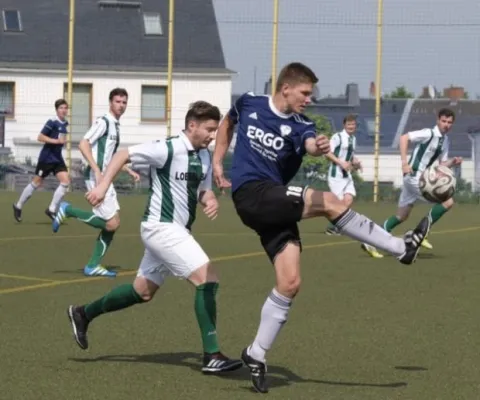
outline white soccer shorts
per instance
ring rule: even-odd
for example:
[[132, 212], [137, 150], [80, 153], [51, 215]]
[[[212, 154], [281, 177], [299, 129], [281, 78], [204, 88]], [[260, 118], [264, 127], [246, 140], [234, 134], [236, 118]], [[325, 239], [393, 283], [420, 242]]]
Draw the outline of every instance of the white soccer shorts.
[[353, 178], [332, 178], [328, 177], [328, 183], [330, 191], [336, 195], [340, 200], [343, 200], [345, 195], [348, 194], [352, 195], [354, 198], [356, 195], [356, 190], [354, 184]]
[[202, 248], [186, 228], [176, 223], [169, 223], [146, 221], [141, 223], [141, 237], [145, 247], [144, 255], [138, 270], [137, 275], [145, 278], [160, 286], [168, 276], [173, 276], [184, 279], [188, 278], [194, 271], [208, 263], [210, 260]]
[[417, 201], [428, 202], [422, 195], [419, 188], [419, 178], [415, 176], [406, 175], [403, 179], [403, 184], [400, 195], [398, 203], [398, 207], [404, 207], [412, 205], [416, 203]]
[[[112, 183], [108, 189], [103, 202], [97, 206], [92, 208], [92, 211], [95, 215], [104, 220], [107, 221], [114, 217], [116, 213], [120, 210], [120, 207], [117, 198], [117, 194]], [[92, 190], [95, 186], [95, 182], [91, 180], [86, 180], [85, 183], [88, 191]]]

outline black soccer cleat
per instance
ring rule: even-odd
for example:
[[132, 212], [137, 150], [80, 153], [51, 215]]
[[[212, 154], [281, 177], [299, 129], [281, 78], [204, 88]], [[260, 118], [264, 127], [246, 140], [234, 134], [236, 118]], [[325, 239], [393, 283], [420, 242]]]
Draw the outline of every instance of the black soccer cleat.
[[250, 370], [252, 384], [255, 390], [260, 393], [268, 393], [268, 387], [267, 387], [265, 375], [267, 371], [267, 367], [266, 363], [256, 360], [249, 355], [247, 349], [249, 348], [245, 348], [242, 353], [241, 358], [244, 363]]
[[86, 317], [83, 307], [75, 306], [69, 306], [67, 311], [69, 319], [71, 323], [72, 328], [74, 337], [79, 347], [84, 350], [88, 348], [88, 344], [87, 333], [89, 322]]
[[21, 222], [22, 220], [22, 210], [19, 208], [14, 204], [13, 205], [13, 213], [14, 217], [17, 222]]
[[431, 226], [431, 221], [429, 217], [424, 217], [417, 226], [414, 230], [406, 232], [404, 236], [404, 240], [406, 249], [402, 255], [397, 258], [403, 264], [411, 264], [415, 262], [422, 242], [428, 234], [430, 230]]
[[55, 218], [56, 217], [56, 213], [55, 212], [51, 212], [48, 208], [45, 210], [45, 214], [53, 221]]
[[230, 359], [218, 351], [217, 353], [205, 353], [203, 359], [203, 363], [202, 372], [205, 374], [219, 374], [236, 370], [242, 367], [242, 361]]

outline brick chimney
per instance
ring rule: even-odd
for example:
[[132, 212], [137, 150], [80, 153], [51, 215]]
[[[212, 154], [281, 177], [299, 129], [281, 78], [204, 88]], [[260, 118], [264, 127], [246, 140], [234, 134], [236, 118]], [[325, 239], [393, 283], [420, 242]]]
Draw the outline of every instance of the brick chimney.
[[376, 89], [375, 81], [374, 83], [373, 80], [370, 84], [369, 92], [370, 96], [371, 97], [375, 97]]
[[444, 97], [448, 98], [452, 100], [458, 100], [464, 98], [465, 92], [465, 91], [463, 87], [455, 86], [451, 86], [449, 87], [444, 89]]
[[430, 98], [429, 89], [429, 87], [428, 86], [424, 86], [422, 90], [422, 95], [421, 93], [420, 98], [425, 99]]

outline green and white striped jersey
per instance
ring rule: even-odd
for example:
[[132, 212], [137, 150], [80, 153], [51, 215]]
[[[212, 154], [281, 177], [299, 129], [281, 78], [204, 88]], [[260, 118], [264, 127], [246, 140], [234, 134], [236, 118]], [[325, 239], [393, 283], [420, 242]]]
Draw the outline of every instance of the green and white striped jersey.
[[412, 169], [412, 176], [419, 176], [422, 172], [433, 164], [438, 159], [440, 163], [448, 160], [449, 141], [448, 138], [440, 132], [437, 126], [432, 129], [428, 128], [416, 131], [409, 132], [408, 137], [410, 142], [416, 144], [412, 154], [408, 162]]
[[212, 186], [212, 177], [211, 156], [207, 149], [196, 151], [186, 135], [182, 132], [177, 136], [165, 140], [132, 146], [128, 148], [131, 165], [140, 164], [150, 164], [150, 183], [149, 196], [143, 220], [159, 222], [176, 223], [190, 229], [195, 219], [198, 197], [201, 191], [210, 190]]
[[[356, 139], [354, 135], [350, 135], [344, 129], [340, 132], [333, 134], [330, 140], [330, 148], [332, 153], [338, 158], [345, 161], [350, 162], [353, 158], [356, 146]], [[331, 161], [329, 168], [329, 177], [334, 178], [350, 178], [352, 173], [345, 171], [339, 166]]]
[[[119, 121], [110, 114], [107, 114], [96, 120], [84, 137], [92, 146], [92, 154], [95, 161], [101, 171], [105, 170], [117, 150], [120, 143], [120, 136]], [[95, 180], [95, 176], [89, 165], [85, 170], [85, 179], [90, 180]]]

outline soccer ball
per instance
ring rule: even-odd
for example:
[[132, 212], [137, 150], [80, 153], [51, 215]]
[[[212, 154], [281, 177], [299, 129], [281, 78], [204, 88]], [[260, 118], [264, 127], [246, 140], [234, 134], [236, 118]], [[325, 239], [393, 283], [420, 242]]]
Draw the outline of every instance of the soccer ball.
[[441, 203], [449, 199], [454, 196], [456, 185], [456, 179], [451, 169], [445, 166], [438, 165], [436, 166], [431, 166], [424, 171], [420, 177], [419, 186], [422, 196], [428, 201], [436, 203]]

